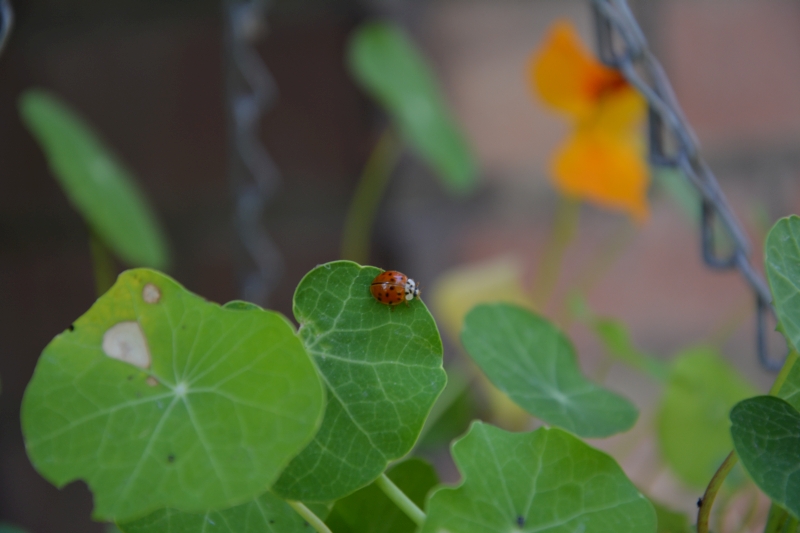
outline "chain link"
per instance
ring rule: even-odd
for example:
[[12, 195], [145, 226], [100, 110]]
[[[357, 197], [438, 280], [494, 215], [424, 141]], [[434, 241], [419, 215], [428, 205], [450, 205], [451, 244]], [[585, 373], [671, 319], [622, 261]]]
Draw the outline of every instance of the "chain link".
[[[769, 288], [763, 278], [754, 268], [750, 260], [750, 243], [711, 170], [699, 154], [699, 144], [675, 97], [673, 90], [662, 67], [651, 51], [642, 32], [625, 0], [592, 0], [599, 58], [607, 65], [620, 71], [627, 81], [643, 95], [648, 104], [649, 159], [652, 165], [679, 169], [699, 193], [701, 200], [701, 235], [702, 257], [708, 267], [721, 270], [737, 268], [754, 293], [756, 304], [756, 341], [759, 360], [764, 368], [775, 371], [781, 368], [782, 362], [769, 358], [766, 337], [766, 314], [774, 314]], [[719, 257], [714, 242], [714, 225], [718, 221], [732, 242], [733, 251], [728, 257]]]
[[6, 45], [12, 29], [14, 21], [14, 14], [10, 0], [0, 0], [0, 54], [2, 53]]
[[275, 193], [280, 181], [279, 171], [261, 142], [260, 133], [260, 121], [263, 115], [273, 104], [277, 95], [277, 88], [273, 78], [255, 48], [257, 42], [266, 31], [266, 14], [270, 3], [266, 0], [227, 0], [225, 4], [227, 61], [227, 102], [230, 125], [230, 173], [235, 199], [235, 225], [239, 238], [248, 257], [240, 271], [242, 299], [264, 305], [280, 279], [284, 269], [282, 257], [277, 247], [263, 226], [263, 216], [267, 203]]

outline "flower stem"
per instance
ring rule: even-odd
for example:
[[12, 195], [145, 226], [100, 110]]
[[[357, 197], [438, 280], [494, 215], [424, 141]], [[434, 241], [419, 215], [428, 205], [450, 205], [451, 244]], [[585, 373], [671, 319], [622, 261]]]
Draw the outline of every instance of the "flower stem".
[[381, 476], [376, 479], [375, 483], [413, 522], [419, 526], [424, 524], [426, 517], [425, 513], [400, 490], [385, 474], [381, 474]]
[[709, 529], [709, 522], [711, 510], [715, 499], [725, 479], [731, 470], [737, 463], [738, 457], [735, 451], [731, 451], [712, 478], [702, 498], [698, 512], [697, 525], [697, 533], [708, 533]]
[[90, 238], [90, 246], [95, 282], [96, 292], [98, 297], [104, 294], [114, 283], [116, 275], [116, 266], [113, 257], [104, 242], [92, 231]]
[[287, 500], [287, 503], [310, 525], [319, 533], [332, 533], [325, 523], [301, 502]]
[[398, 161], [402, 151], [402, 143], [390, 128], [386, 128], [373, 149], [364, 167], [345, 219], [340, 253], [342, 258], [351, 260], [363, 264], [369, 260], [370, 239], [374, 220], [391, 175]]
[[790, 349], [785, 361], [780, 371], [769, 392], [769, 395], [778, 396], [781, 389], [798, 357], [798, 353], [795, 349]]
[[536, 309], [540, 311], [544, 310], [556, 285], [564, 254], [567, 248], [575, 236], [579, 221], [580, 207], [580, 201], [561, 195], [550, 236], [545, 246], [533, 284], [531, 292], [531, 299]]

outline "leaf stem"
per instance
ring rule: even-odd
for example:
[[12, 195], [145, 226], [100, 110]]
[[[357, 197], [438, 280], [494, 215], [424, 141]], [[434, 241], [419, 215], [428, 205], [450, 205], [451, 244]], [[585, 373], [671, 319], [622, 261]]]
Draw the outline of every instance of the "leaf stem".
[[425, 513], [384, 474], [380, 474], [382, 475], [376, 479], [375, 483], [413, 522], [419, 526], [424, 524], [426, 517]]
[[393, 170], [397, 163], [402, 151], [402, 143], [388, 126], [383, 132], [371, 153], [363, 169], [345, 220], [340, 253], [342, 258], [351, 260], [361, 264], [368, 263], [371, 232], [378, 209]]
[[698, 512], [697, 525], [697, 533], [708, 533], [709, 529], [709, 522], [711, 510], [715, 499], [725, 479], [731, 470], [737, 463], [738, 457], [735, 451], [731, 451], [712, 478], [702, 498]]
[[543, 251], [531, 291], [531, 299], [537, 311], [543, 311], [546, 306], [558, 280], [561, 265], [565, 251], [577, 233], [580, 210], [580, 201], [561, 195], [559, 200], [554, 223], [548, 240]]
[[113, 257], [105, 244], [102, 240], [96, 233], [92, 231], [90, 237], [90, 247], [94, 274], [96, 291], [98, 297], [104, 294], [114, 283], [116, 276], [116, 266]]
[[287, 503], [310, 525], [319, 533], [332, 533], [325, 523], [301, 502], [288, 500]]
[[790, 349], [785, 361], [776, 379], [770, 389], [769, 394], [774, 396], [778, 396], [781, 389], [798, 357], [798, 353], [795, 349]]

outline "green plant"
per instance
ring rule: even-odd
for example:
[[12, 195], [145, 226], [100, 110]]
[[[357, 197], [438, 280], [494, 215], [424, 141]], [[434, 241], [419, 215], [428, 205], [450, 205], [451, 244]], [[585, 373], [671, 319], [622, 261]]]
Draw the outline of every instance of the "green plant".
[[[531, 307], [544, 307], [551, 294], [562, 256], [576, 227], [577, 205], [568, 202], [532, 296], [510, 290], [514, 303], [476, 303], [457, 324], [464, 349], [491, 382], [521, 408], [550, 426], [514, 433], [477, 420], [451, 447], [462, 481], [456, 488], [441, 484], [430, 465], [410, 456], [426, 427], [440, 436], [435, 418], [458, 412], [470, 380], [453, 367], [455, 387], [443, 394], [447, 380], [439, 329], [423, 300], [391, 309], [373, 300], [368, 286], [380, 269], [348, 261], [330, 262], [311, 269], [295, 289], [292, 319], [245, 302], [210, 303], [154, 269], [125, 270], [112, 285], [107, 248], [129, 263], [165, 267], [163, 238], [131, 180], [80, 119], [44, 93], [31, 93], [22, 100], [23, 116], [44, 147], [53, 170], [98, 238], [96, 269], [100, 299], [45, 348], [23, 399], [22, 422], [29, 457], [39, 472], [57, 487], [82, 478], [95, 495], [94, 519], [113, 521], [123, 533], [234, 532], [411, 532], [519, 531], [617, 533], [682, 532], [690, 530], [689, 519], [652, 501], [633, 484], [613, 458], [581, 440], [628, 432], [637, 420], [638, 408], [629, 400], [582, 373], [567, 334]], [[725, 362], [714, 347], [690, 347], [667, 363], [637, 349], [623, 323], [596, 314], [577, 295], [564, 325], [574, 318], [594, 331], [611, 358], [636, 369], [659, 386], [658, 439], [667, 465], [687, 486], [706, 487], [696, 530], [705, 532], [716, 495], [728, 501], [744, 478], [723, 484], [739, 460], [755, 484], [774, 501], [764, 533], [796, 532], [800, 515], [800, 430], [800, 368], [793, 350], [768, 396], [761, 396]], [[782, 331], [793, 348], [800, 342], [800, 217], [779, 220], [767, 238], [767, 271]], [[399, 130], [442, 174], [455, 173], [454, 188], [467, 187], [472, 172], [459, 141], [454, 159], [425, 151], [427, 129], [398, 113]], [[375, 40], [372, 46], [414, 57], [394, 29], [369, 25], [357, 39]], [[390, 132], [376, 150], [377, 167], [393, 164], [397, 150]], [[394, 99], [393, 86], [372, 88], [391, 112], [410, 105]], [[383, 66], [353, 52], [364, 73]], [[430, 86], [425, 82], [400, 92], [413, 95]], [[134, 232], [119, 221], [135, 221]], [[127, 216], [107, 216], [118, 208]], [[367, 194], [368, 205], [381, 195]]]

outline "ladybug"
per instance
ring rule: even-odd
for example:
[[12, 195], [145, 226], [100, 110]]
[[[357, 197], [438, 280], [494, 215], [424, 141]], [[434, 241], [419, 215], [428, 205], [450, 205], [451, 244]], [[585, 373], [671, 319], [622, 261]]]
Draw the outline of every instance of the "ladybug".
[[404, 303], [408, 306], [408, 302], [419, 296], [420, 290], [415, 281], [400, 272], [390, 270], [381, 273], [375, 277], [370, 286], [370, 291], [374, 298], [385, 305], [394, 306]]

